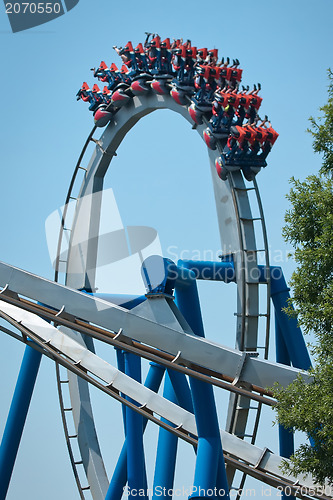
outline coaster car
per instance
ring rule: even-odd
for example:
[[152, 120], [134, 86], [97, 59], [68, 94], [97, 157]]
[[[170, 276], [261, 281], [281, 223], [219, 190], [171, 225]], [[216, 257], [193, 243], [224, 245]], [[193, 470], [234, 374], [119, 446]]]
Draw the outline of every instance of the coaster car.
[[196, 124], [201, 125], [203, 122], [202, 116], [203, 114], [196, 106], [193, 102], [189, 107], [188, 110], [190, 115], [192, 119]]
[[154, 78], [156, 79], [152, 80], [150, 84], [153, 91], [157, 94], [164, 95], [169, 94], [170, 90], [168, 80], [165, 78]]
[[170, 94], [177, 104], [181, 105], [185, 105], [187, 102], [187, 96], [185, 91], [181, 90], [177, 87], [173, 87], [170, 92]]
[[131, 84], [130, 89], [134, 95], [140, 95], [148, 93], [151, 89], [151, 88], [147, 82], [147, 78], [143, 77], [142, 77], [135, 79]]
[[100, 128], [106, 126], [112, 118], [113, 117], [113, 113], [107, 110], [105, 105], [102, 105], [95, 111], [94, 116], [94, 122], [96, 126]]

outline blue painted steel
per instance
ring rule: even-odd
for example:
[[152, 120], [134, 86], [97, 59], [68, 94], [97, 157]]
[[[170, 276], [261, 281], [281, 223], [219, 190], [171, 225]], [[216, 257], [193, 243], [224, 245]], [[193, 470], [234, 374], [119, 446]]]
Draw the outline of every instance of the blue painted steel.
[[[153, 391], [157, 393], [161, 384], [162, 380], [165, 370], [165, 368], [157, 363], [153, 362], [150, 362], [150, 368], [146, 377], [145, 384], [146, 387]], [[145, 424], [147, 424], [148, 420], [146, 418], [145, 420]]]
[[41, 360], [41, 353], [29, 346], [26, 346], [9, 413], [1, 444], [0, 453], [0, 498], [4, 499], [6, 496], [14, 466], [27, 415]]
[[139, 296], [137, 295], [119, 294], [97, 293], [93, 293], [91, 289], [82, 288], [78, 290], [98, 298], [102, 299], [130, 310], [132, 309], [147, 299], [144, 295]]
[[[147, 490], [147, 481], [145, 469], [145, 462], [143, 442], [143, 417], [139, 414], [130, 408], [126, 406], [126, 423], [127, 457], [127, 478], [129, 490], [129, 498], [137, 497], [139, 491], [143, 492], [142, 497], [148, 499]], [[141, 382], [141, 358], [132, 353], [124, 352], [125, 362], [125, 373], [136, 381]], [[128, 400], [135, 403], [130, 397]]]
[[[161, 257], [156, 257], [143, 265], [143, 273], [146, 279], [148, 293], [163, 293], [171, 295], [175, 287], [176, 303], [194, 332], [200, 336], [204, 336], [204, 332], [197, 289], [196, 280], [200, 279], [229, 282], [235, 281], [234, 265], [230, 257], [221, 262], [193, 261], [179, 261], [177, 267], [167, 259], [163, 259], [164, 273], [163, 281], [158, 282], [151, 270], [161, 265]], [[192, 498], [205, 497], [205, 492], [216, 489], [221, 491], [224, 498], [229, 498], [229, 494], [214, 397], [212, 387], [194, 379], [190, 379], [195, 414], [199, 436], [195, 474]], [[271, 267], [271, 294], [276, 313], [277, 354], [278, 362], [286, 363], [290, 360], [295, 367], [307, 369], [311, 366], [310, 360], [301, 331], [297, 325], [297, 319], [289, 318], [282, 310], [288, 305], [289, 293], [281, 268], [277, 267]], [[192, 403], [188, 386], [184, 393], [180, 388], [180, 384], [186, 384], [186, 379], [181, 379], [178, 374], [169, 369], [170, 380], [172, 380], [174, 397], [182, 393], [178, 400], [182, 406], [191, 411]], [[155, 477], [155, 485], [173, 483], [173, 473], [170, 467], [162, 458], [157, 458]], [[292, 434], [284, 429], [280, 429], [281, 443], [281, 456], [290, 456], [293, 450]], [[175, 457], [176, 439], [173, 444], [167, 441], [159, 446], [166, 450], [169, 446], [172, 457]], [[264, 282], [267, 270], [265, 266], [258, 266], [260, 273], [259, 281]], [[167, 456], [165, 451], [159, 453], [159, 457]], [[201, 408], [210, 408], [204, 413]], [[121, 454], [119, 462], [124, 459]], [[171, 435], [165, 430], [166, 435]]]
[[[190, 378], [190, 382], [194, 409], [198, 433], [198, 442], [194, 481], [192, 498], [212, 498], [211, 492], [216, 488], [217, 481], [218, 457], [223, 455], [217, 414], [212, 386], [196, 379]], [[179, 274], [175, 289], [175, 295], [177, 306], [196, 335], [204, 337], [204, 331], [196, 282], [196, 277], [193, 271], [189, 270], [181, 276]], [[223, 486], [226, 494], [224, 498], [229, 499], [229, 492], [227, 480]], [[186, 269], [187, 262], [178, 261], [178, 268]], [[185, 282], [179, 283], [180, 279]]]
[[[124, 373], [125, 373], [125, 360], [124, 353], [123, 349], [115, 348], [116, 353], [117, 363], [118, 370]], [[126, 409], [124, 405], [122, 405], [122, 408], [123, 422], [125, 434], [126, 434]], [[122, 397], [126, 397], [125, 396], [122, 392], [121, 395]]]
[[[294, 452], [294, 436], [292, 432], [288, 429], [284, 428], [283, 426], [279, 425], [279, 443], [280, 455], [284, 457], [289, 458]], [[276, 318], [275, 325], [275, 330], [276, 352], [276, 362], [283, 364], [290, 366], [291, 365], [289, 356], [287, 348], [284, 341], [278, 321]]]
[[[127, 439], [125, 439], [118, 461], [111, 479], [107, 494], [104, 500], [121, 500], [127, 480]], [[163, 366], [151, 361], [149, 370], [144, 385], [148, 388], [155, 392], [158, 392], [165, 370]], [[143, 419], [143, 433], [148, 423], [148, 419]]]
[[130, 310], [132, 309], [147, 299], [144, 295], [139, 296], [135, 296], [123, 294], [116, 294], [96, 293], [91, 294], [95, 297], [120, 305], [120, 306]]
[[[198, 442], [194, 481], [193, 485], [194, 497], [201, 497], [208, 498], [212, 496], [208, 492], [216, 488], [218, 464], [218, 458], [222, 452], [221, 442], [218, 422], [213, 390], [211, 386], [195, 379], [190, 379], [190, 382], [193, 396], [194, 410], [196, 420], [198, 435]], [[228, 491], [228, 486], [226, 482], [224, 488], [227, 494], [224, 498], [229, 498]]]
[[216, 482], [217, 498], [226, 498], [226, 494], [225, 485], [228, 485], [228, 483], [225, 464], [223, 453], [220, 453], [218, 461], [217, 478]]
[[148, 294], [155, 294], [164, 293], [168, 295], [172, 295], [178, 271], [177, 272], [177, 267], [172, 260], [155, 255], [146, 258], [142, 265], [141, 272]]
[[191, 393], [186, 377], [184, 374], [177, 372], [171, 369], [167, 369], [169, 377], [173, 387], [173, 389], [178, 400], [180, 406], [191, 413], [194, 413], [193, 404]]
[[[177, 306], [192, 329], [195, 334], [201, 337], [204, 337], [204, 331], [197, 286], [195, 273], [185, 267], [179, 268], [179, 273], [175, 288], [175, 295]], [[178, 263], [182, 265], [183, 261]]]
[[106, 495], [104, 500], [121, 500], [126, 486], [127, 480], [127, 438], [126, 438], [121, 450], [114, 472], [110, 481], [109, 487]]
[[[172, 491], [174, 483], [175, 470], [177, 450], [178, 441], [178, 437], [174, 435], [164, 428], [159, 428], [159, 434], [155, 470], [152, 499], [156, 500], [161, 497], [161, 493], [163, 492], [163, 498], [167, 498], [172, 499]], [[178, 400], [176, 396], [168, 373], [165, 374], [163, 396], [170, 401], [178, 404]], [[163, 418], [161, 420], [173, 426], [170, 422]]]
[[[279, 452], [281, 457], [289, 458], [294, 452], [294, 435], [292, 429], [288, 429], [279, 424]], [[277, 317], [275, 317], [275, 330], [276, 352], [276, 362], [283, 364], [290, 366], [291, 365], [289, 356], [288, 352], [280, 327]], [[286, 500], [291, 497], [288, 497], [282, 492], [282, 500]]]
[[[155, 255], [148, 258], [143, 263], [141, 272], [146, 285], [148, 294], [157, 294], [164, 293], [171, 296], [176, 284], [179, 287], [187, 287], [190, 282], [197, 279], [204, 280], [208, 280], [223, 281], [228, 283], [235, 281], [235, 272], [233, 263], [231, 257], [227, 260], [220, 262], [179, 260], [177, 267], [172, 260]], [[136, 300], [142, 300], [139, 296]]]
[[[286, 345], [292, 365], [295, 367], [307, 370], [311, 367], [311, 362], [301, 329], [298, 326], [296, 318], [291, 318], [282, 310], [289, 305], [288, 301], [290, 298], [289, 289], [286, 283], [281, 267], [273, 266], [270, 269], [271, 285], [271, 296], [277, 316], [278, 323]], [[217, 262], [201, 261], [178, 261], [178, 274], [177, 287], [189, 287], [191, 282], [191, 276], [187, 274], [183, 269], [189, 270], [193, 273], [192, 278], [219, 281], [230, 282], [235, 280], [234, 266], [232, 261]], [[259, 277], [260, 282], [265, 282], [266, 266], [258, 266], [260, 276]], [[194, 296], [193, 291], [188, 293], [190, 293]]]
[[296, 318], [289, 317], [283, 310], [285, 308], [289, 306], [289, 302], [290, 297], [289, 290], [284, 277], [282, 269], [279, 267], [271, 267], [271, 295], [275, 310], [276, 316], [280, 331], [284, 340], [285, 345], [287, 349], [290, 361], [294, 367], [307, 370], [311, 367], [311, 360], [301, 330], [298, 325]]
[[235, 282], [235, 271], [233, 262], [229, 260], [220, 262], [207, 261], [181, 260], [178, 263], [178, 269], [181, 277], [181, 271], [185, 268], [191, 270], [194, 274], [196, 279], [203, 280], [223, 281], [227, 283], [231, 282]]

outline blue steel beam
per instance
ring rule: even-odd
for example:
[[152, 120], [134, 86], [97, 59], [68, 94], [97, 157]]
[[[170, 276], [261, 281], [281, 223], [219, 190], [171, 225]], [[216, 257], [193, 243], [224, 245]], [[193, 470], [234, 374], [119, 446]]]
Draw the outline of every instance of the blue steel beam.
[[[219, 457], [223, 457], [223, 455], [218, 420], [213, 390], [212, 386], [190, 377], [190, 381], [194, 410], [198, 433], [198, 442], [194, 481], [192, 498], [211, 498], [211, 491], [216, 490]], [[186, 263], [182, 261], [178, 261], [178, 267], [179, 273], [175, 288], [175, 294], [176, 304], [195, 334], [204, 338], [204, 331], [196, 282], [196, 277], [193, 271], [186, 269]], [[229, 499], [229, 491], [225, 473], [225, 481], [223, 485], [223, 489], [225, 493], [225, 498]]]
[[232, 260], [228, 260], [220, 262], [208, 261], [182, 260], [178, 260], [178, 282], [188, 279], [188, 275], [185, 273], [183, 276], [183, 270], [191, 270], [194, 274], [195, 279], [203, 280], [222, 281], [228, 283], [236, 281], [236, 277], [234, 265]]
[[185, 375], [181, 373], [175, 371], [171, 369], [167, 369], [175, 394], [178, 400], [180, 406], [191, 413], [194, 413], [193, 407], [193, 403], [190, 389]]
[[[117, 364], [118, 370], [124, 373], [125, 373], [125, 360], [124, 353], [123, 349], [115, 348], [116, 352]], [[122, 405], [123, 424], [124, 428], [124, 432], [126, 433], [126, 409], [124, 405]], [[124, 393], [120, 395], [124, 397]]]
[[[293, 433], [291, 429], [287, 429], [279, 424], [279, 446], [280, 456], [288, 458], [294, 453], [294, 437]], [[279, 323], [276, 317], [275, 324], [275, 330], [276, 352], [276, 362], [283, 364], [290, 366], [290, 360], [287, 348], [282, 335]]]
[[[118, 461], [111, 479], [107, 494], [104, 500], [121, 500], [127, 480], [127, 448], [128, 442], [126, 438], [119, 457]], [[165, 370], [163, 366], [151, 361], [149, 370], [144, 385], [148, 388], [157, 393], [159, 389]], [[143, 433], [148, 423], [148, 419], [143, 419]]]
[[[168, 295], [175, 286], [178, 305], [187, 321], [195, 332], [199, 332], [199, 336], [204, 336], [199, 300], [196, 285], [196, 279], [200, 279], [229, 282], [235, 281], [235, 275], [233, 263], [230, 259], [222, 262], [179, 261], [175, 280], [175, 265], [170, 262], [165, 262], [166, 276], [163, 283], [157, 287], [148, 289], [150, 293], [164, 293], [168, 287]], [[296, 323], [290, 326], [290, 318], [284, 313], [283, 308], [287, 306], [289, 297], [289, 290], [284, 279], [281, 268], [271, 267], [272, 297], [277, 316], [277, 327], [280, 332], [287, 328], [288, 334], [284, 340], [280, 339], [291, 358], [294, 365], [304, 369], [309, 359], [302, 334]], [[226, 484], [224, 461], [222, 452], [217, 456], [221, 457], [217, 462], [215, 453], [215, 463], [210, 469], [210, 477], [203, 478], [201, 473], [206, 469], [207, 459], [203, 460], [204, 466], [199, 466], [201, 458], [209, 454], [216, 444], [211, 440], [211, 436], [205, 436], [205, 432], [210, 433], [212, 427], [207, 425], [203, 417], [197, 424], [199, 434], [199, 427], [206, 439], [202, 441], [205, 445], [198, 446], [199, 460], [197, 456], [196, 473], [194, 486], [201, 484], [204, 479], [206, 486], [198, 486], [197, 490], [205, 491], [213, 483], [211, 477], [215, 475], [216, 484], [220, 488]], [[210, 399], [205, 391], [204, 397], [200, 388], [195, 388], [196, 381], [191, 381], [193, 397], [200, 402], [196, 410], [197, 415], [202, 403], [215, 409], [215, 401]], [[266, 266], [259, 266], [260, 276], [260, 281], [265, 281]], [[286, 438], [281, 440], [285, 450], [284, 455], [290, 451], [290, 444]], [[158, 473], [168, 473], [163, 466]], [[168, 271], [173, 276], [169, 280], [167, 275]]]
[[[143, 442], [143, 417], [132, 409], [126, 406], [126, 429], [127, 451], [127, 478], [129, 490], [129, 498], [138, 497], [139, 491], [143, 492], [142, 497], [148, 499], [147, 490], [147, 481], [145, 467], [145, 460]], [[125, 374], [137, 381], [141, 383], [141, 359], [137, 355], [128, 352], [124, 352], [125, 362]], [[135, 403], [131, 398], [127, 398], [131, 401]]]
[[277, 321], [279, 326], [279, 330], [283, 338], [291, 362], [294, 367], [307, 370], [311, 367], [311, 360], [301, 330], [298, 325], [297, 318], [291, 317], [284, 312], [284, 309], [289, 306], [289, 300], [290, 298], [289, 289], [285, 280], [281, 267], [271, 267], [271, 297], [274, 305]]
[[[294, 452], [294, 435], [291, 429], [285, 428], [280, 424], [278, 425], [279, 435], [279, 452], [281, 457], [289, 458]], [[276, 362], [291, 366], [289, 355], [280, 327], [276, 314], [275, 321], [275, 330], [276, 352]], [[294, 496], [288, 496], [284, 493], [282, 493], [281, 500], [288, 500], [288, 498], [294, 498]]]
[[[273, 266], [270, 269], [271, 291], [271, 297], [275, 310], [276, 319], [275, 323], [277, 359], [277, 362], [298, 368], [308, 370], [311, 366], [311, 362], [301, 329], [298, 326], [297, 319], [289, 316], [284, 309], [289, 306], [290, 294], [281, 267]], [[233, 263], [230, 259], [223, 262], [191, 261], [180, 261], [178, 264], [178, 270], [179, 276], [178, 283], [187, 278], [183, 273], [183, 268], [185, 267], [194, 273], [196, 279], [230, 282], [235, 281], [235, 275]], [[292, 432], [288, 429], [279, 426], [280, 455], [287, 458], [293, 454], [294, 450], [294, 437]], [[267, 270], [265, 266], [258, 266], [259, 272], [259, 282], [265, 282]], [[196, 294], [192, 290], [192, 296]], [[220, 470], [226, 469], [220, 467]]]
[[39, 368], [42, 354], [29, 346], [26, 346], [11, 405], [3, 436], [0, 449], [0, 500], [5, 499], [8, 489], [22, 435]]
[[[174, 481], [176, 460], [178, 441], [178, 437], [174, 435], [164, 428], [159, 428], [159, 434], [155, 469], [152, 500], [156, 500], [161, 497], [163, 491], [163, 498], [167, 498], [172, 499], [172, 492]], [[179, 404], [168, 373], [165, 374], [163, 396], [170, 401]], [[173, 426], [167, 419], [162, 418], [161, 420]]]
[[[290, 290], [285, 280], [283, 273], [282, 268], [277, 266], [271, 266], [270, 270], [271, 290], [271, 296], [277, 317], [277, 319], [292, 365], [297, 368], [308, 370], [311, 366], [311, 362], [301, 329], [298, 327], [297, 318], [291, 317], [283, 311], [289, 306]], [[231, 260], [220, 262], [198, 261], [179, 261], [178, 268], [180, 279], [187, 277], [182, 275], [182, 270], [184, 266], [195, 274], [196, 279], [212, 280], [217, 281], [230, 282], [235, 281], [234, 265]], [[266, 266], [258, 265], [259, 273], [259, 282], [265, 282]]]

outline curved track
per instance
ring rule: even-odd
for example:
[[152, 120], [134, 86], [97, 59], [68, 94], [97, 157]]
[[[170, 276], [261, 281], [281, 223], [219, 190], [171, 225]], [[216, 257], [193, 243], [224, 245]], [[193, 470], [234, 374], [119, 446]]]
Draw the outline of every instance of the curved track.
[[[12, 274], [8, 285], [1, 293], [1, 309], [0, 316], [21, 332], [22, 337], [9, 330], [5, 332], [27, 343], [69, 370], [83, 380], [92, 384], [122, 403], [140, 413], [153, 422], [165, 428], [182, 439], [195, 446], [197, 432], [193, 415], [148, 389], [119, 371], [90, 351], [79, 342], [41, 318], [44, 317], [59, 325], [65, 326], [67, 332], [75, 330], [123, 349], [138, 353], [161, 364], [167, 365], [168, 361], [160, 350], [155, 351], [155, 356], [147, 353], [141, 344], [128, 344], [125, 338], [103, 328], [91, 326], [88, 322], [76, 319], [72, 313], [76, 312], [77, 306], [81, 301], [87, 317], [91, 317], [91, 307], [95, 307], [97, 302], [101, 307], [104, 302], [74, 291], [54, 288], [53, 283], [8, 266], [0, 268], [1, 283], [7, 269]], [[261, 449], [221, 430], [226, 462], [231, 466], [274, 487], [288, 486], [295, 495], [301, 498], [330, 498], [315, 491], [311, 478], [300, 480], [294, 477], [284, 478], [280, 470], [281, 458], [270, 452], [267, 448]], [[284, 373], [286, 385], [297, 375], [298, 370], [280, 365], [272, 365], [266, 361], [248, 358], [248, 368], [244, 373], [244, 380], [253, 379], [253, 374], [259, 372], [266, 381], [266, 374], [274, 369], [279, 371], [271, 375], [273, 378]], [[46, 295], [52, 304], [52, 309], [42, 306], [13, 294], [12, 290], [18, 280], [26, 284], [17, 289], [22, 295], [26, 295], [26, 287], [30, 288], [32, 279], [42, 294]], [[210, 349], [224, 350], [224, 365], [227, 369], [227, 377], [232, 380], [231, 374], [236, 372], [234, 357], [238, 355], [238, 351], [232, 351], [217, 344]], [[68, 291], [71, 296], [71, 306], [66, 314], [62, 308], [57, 312], [56, 308]], [[157, 345], [162, 346], [165, 333], [163, 326], [155, 325], [155, 333], [162, 329], [156, 341]], [[108, 317], [101, 318], [101, 323], [109, 323], [115, 311], [111, 311], [107, 304]], [[179, 368], [187, 374], [200, 377], [200, 372]], [[140, 403], [139, 408], [123, 396], [130, 396]], [[198, 342], [198, 338], [188, 335], [187, 339], [190, 344]], [[252, 386], [252, 390], [265, 393], [263, 388]], [[262, 403], [273, 404], [269, 397], [264, 397]], [[156, 417], [162, 416], [171, 423], [174, 427]], [[184, 335], [180, 332], [173, 332], [180, 340]], [[250, 365], [261, 363], [261, 368], [255, 367], [251, 370]], [[247, 397], [254, 398], [254, 393], [245, 391]], [[206, 345], [207, 340], [199, 339]], [[28, 293], [36, 295], [34, 291]]]
[[[216, 151], [208, 150], [222, 247], [228, 248], [233, 257], [235, 263], [237, 287], [237, 320], [235, 342], [236, 348], [242, 351], [260, 352], [266, 360], [268, 353], [270, 314], [270, 273], [266, 273], [267, 278], [265, 284], [256, 279], [257, 256], [261, 251], [264, 255], [265, 266], [269, 269], [269, 262], [266, 230], [260, 196], [256, 181], [246, 185], [240, 172], [230, 173], [226, 182], [222, 182], [216, 175], [215, 161], [221, 152], [221, 143]], [[129, 130], [143, 117], [156, 110], [166, 108], [182, 115], [202, 137], [206, 122], [201, 125], [194, 125], [188, 112], [188, 105], [181, 106], [174, 101], [170, 95], [151, 94], [132, 98], [125, 108], [119, 109], [114, 118], [98, 140], [93, 137], [95, 128], [88, 137], [75, 169], [65, 204], [75, 199], [76, 207], [73, 226], [68, 228], [66, 222], [66, 213], [64, 213], [59, 241], [58, 258], [61, 253], [61, 243], [64, 231], [70, 229], [70, 246], [67, 261], [62, 263], [66, 268], [66, 285], [78, 289], [82, 288], [95, 289], [94, 276], [91, 270], [96, 267], [99, 219], [101, 199], [95, 194], [102, 191], [104, 177], [117, 149]], [[241, 438], [248, 437], [253, 445], [257, 434], [261, 410], [261, 403], [252, 404], [249, 398], [231, 392], [226, 430]], [[87, 392], [84, 381], [69, 382], [72, 400], [80, 404], [80, 391], [84, 391], [85, 405], [87, 404]], [[88, 480], [90, 484], [95, 483], [96, 478], [105, 476], [104, 466], [98, 453], [98, 463], [92, 467], [94, 478]], [[96, 147], [88, 165], [81, 167], [89, 141], [95, 141]], [[86, 434], [94, 437], [88, 447], [95, 450], [97, 445], [93, 419], [88, 417], [87, 426], [91, 430]], [[73, 192], [74, 181], [82, 167], [85, 174], [78, 193]], [[264, 310], [259, 310], [259, 288], [265, 291]], [[249, 412], [256, 413], [252, 427], [247, 426]], [[257, 248], [256, 232], [261, 232], [259, 239], [264, 242], [263, 248]], [[249, 191], [253, 191], [256, 207], [250, 207]], [[231, 482], [235, 471], [234, 467], [228, 466], [229, 483]], [[88, 208], [81, 201], [89, 199], [90, 194], [94, 205]], [[266, 325], [260, 324], [261, 336], [258, 340], [258, 326], [260, 317], [264, 319]], [[85, 225], [81, 219], [86, 218], [87, 210], [91, 215], [90, 220]], [[58, 384], [61, 403], [61, 390], [63, 386], [58, 372]], [[58, 260], [55, 279], [59, 278], [60, 262]], [[83, 250], [77, 242], [89, 242]], [[243, 488], [245, 476], [235, 488]], [[86, 457], [86, 450], [81, 450], [81, 455]], [[75, 427], [79, 429], [79, 422], [75, 421]], [[79, 415], [78, 409], [72, 413]], [[82, 267], [77, 269], [78, 261]], [[254, 218], [253, 211], [258, 215]], [[88, 278], [87, 267], [90, 271]]]
[[[38, 349], [57, 363], [58, 389], [67, 444], [74, 473], [81, 498], [85, 498], [85, 491], [89, 489], [94, 500], [105, 499], [109, 483], [97, 437], [88, 387], [89, 383], [196, 447], [198, 438], [194, 415], [143, 386], [96, 356], [93, 340], [98, 340], [146, 359], [229, 391], [230, 395], [226, 429], [221, 434], [229, 484], [236, 478], [235, 471], [240, 470], [243, 475], [233, 487], [238, 490], [243, 488], [245, 477], [249, 475], [275, 487], [288, 485], [297, 497], [329, 498], [314, 491], [312, 479], [284, 478], [279, 468], [281, 458], [254, 445], [258, 428], [262, 405], [275, 405], [271, 395], [265, 388], [277, 381], [286, 386], [298, 375], [299, 370], [267, 361], [268, 353], [270, 314], [270, 277], [267, 239], [263, 211], [256, 181], [246, 184], [240, 171], [229, 173], [225, 183], [216, 176], [215, 161], [221, 150], [208, 151], [222, 248], [227, 248], [234, 261], [237, 287], [235, 350], [194, 335], [169, 298], [163, 297], [146, 301], [130, 310], [75, 290], [94, 290], [104, 177], [120, 144], [128, 132], [141, 118], [158, 109], [168, 109], [182, 115], [202, 138], [206, 123], [194, 126], [186, 105], [179, 105], [168, 95], [149, 94], [133, 97], [126, 106], [118, 110], [100, 138], [94, 138], [95, 127], [89, 135], [74, 171], [64, 209], [58, 246], [55, 281], [65, 277], [64, 286], [0, 263], [0, 315], [21, 332], [21, 336], [7, 329], [1, 330]], [[262, 252], [266, 279], [259, 280], [258, 256]], [[77, 441], [82, 460], [75, 460], [71, 444]], [[68, 387], [72, 406], [65, 409], [63, 393]], [[77, 467], [83, 464], [88, 484], [82, 484]], [[96, 143], [90, 162], [85, 163], [90, 142]], [[75, 206], [73, 222], [69, 221], [67, 210], [71, 201]], [[76, 431], [73, 436], [68, 431], [68, 416], [73, 419]], [[251, 427], [248, 423], [250, 412], [255, 413]], [[63, 377], [61, 367], [68, 368], [68, 376]], [[155, 312], [162, 315], [162, 321], [155, 321]], [[256, 247], [260, 239], [264, 246]], [[49, 306], [37, 305], [36, 301]]]

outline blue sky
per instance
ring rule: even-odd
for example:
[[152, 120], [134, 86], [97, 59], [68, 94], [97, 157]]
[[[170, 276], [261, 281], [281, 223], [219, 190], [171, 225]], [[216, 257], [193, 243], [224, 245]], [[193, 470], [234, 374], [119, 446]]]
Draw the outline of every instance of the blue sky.
[[[0, 6], [1, 79], [0, 86], [2, 96], [0, 145], [1, 165], [1, 260], [50, 278], [53, 274], [46, 243], [44, 225], [46, 218], [64, 202], [74, 165], [92, 125], [92, 117], [85, 103], [76, 101], [75, 95], [84, 80], [93, 83], [91, 68], [102, 61], [121, 63], [111, 46], [144, 41], [144, 31], [154, 31], [163, 36], [190, 38], [197, 47], [219, 48], [219, 55], [240, 59], [244, 84], [262, 83], [262, 113], [268, 115], [280, 136], [268, 159], [268, 167], [257, 176], [265, 212], [273, 263], [280, 264], [290, 249], [282, 240], [281, 230], [288, 203], [285, 198], [291, 175], [302, 179], [320, 168], [320, 156], [313, 154], [310, 135], [306, 133], [309, 115], [317, 116], [319, 107], [325, 103], [327, 96], [327, 68], [332, 65], [330, 57], [332, 45], [331, 26], [333, 7], [331, 0], [280, 2], [255, 1], [251, 3], [240, 0], [235, 4], [222, 0], [218, 2], [141, 3], [127, 0], [126, 5], [105, 0], [80, 0], [78, 6], [64, 16], [40, 27], [16, 34], [11, 33], [4, 6]], [[124, 225], [151, 225], [158, 230], [165, 254], [172, 247], [174, 252], [217, 252], [220, 246], [205, 147], [186, 122], [168, 112], [159, 112], [149, 116], [133, 129], [119, 149], [113, 172], [107, 177], [107, 187], [113, 187]], [[22, 494], [35, 500], [77, 497], [63, 438], [57, 401], [54, 370], [50, 361], [43, 360], [8, 499], [17, 499]], [[23, 351], [23, 347], [2, 333], [0, 356], [1, 377], [0, 432], [3, 427]], [[218, 288], [214, 286], [209, 290], [202, 289], [207, 335], [227, 343], [220, 329]], [[293, 270], [293, 262], [282, 262], [287, 278]], [[266, 441], [268, 433], [264, 432], [259, 441], [270, 448], [277, 445]], [[103, 415], [100, 422], [113, 420], [113, 415]], [[112, 435], [105, 447], [112, 444]]]

